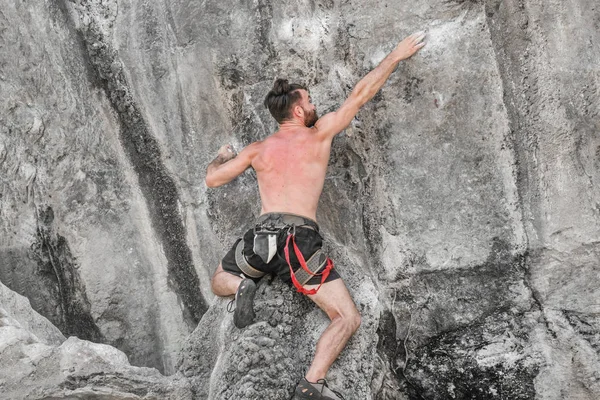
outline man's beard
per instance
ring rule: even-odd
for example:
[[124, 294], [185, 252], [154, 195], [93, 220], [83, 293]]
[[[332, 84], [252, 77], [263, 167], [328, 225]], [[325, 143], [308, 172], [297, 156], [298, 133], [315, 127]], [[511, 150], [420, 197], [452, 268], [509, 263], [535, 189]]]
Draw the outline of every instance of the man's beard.
[[315, 108], [315, 110], [311, 111], [313, 112], [305, 110], [305, 115], [304, 122], [306, 127], [313, 127], [319, 118]]

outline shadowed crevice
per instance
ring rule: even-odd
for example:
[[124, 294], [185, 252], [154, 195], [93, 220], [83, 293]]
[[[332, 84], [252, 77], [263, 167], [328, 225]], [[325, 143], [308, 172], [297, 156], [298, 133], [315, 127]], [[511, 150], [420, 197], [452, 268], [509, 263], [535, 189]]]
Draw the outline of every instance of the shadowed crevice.
[[162, 245], [167, 261], [168, 283], [181, 301], [185, 320], [192, 330], [208, 308], [200, 289], [199, 279], [196, 273], [191, 252], [186, 240], [186, 231], [180, 211], [181, 206], [177, 186], [163, 162], [160, 146], [150, 129], [133, 97], [117, 52], [93, 12], [87, 9], [78, 11], [87, 18], [81, 18], [77, 28], [84, 42], [88, 59], [116, 115], [120, 126], [119, 137], [124, 150], [137, 176], [140, 189], [146, 201], [153, 227]]
[[0, 253], [0, 280], [11, 290], [28, 298], [32, 308], [51, 322], [66, 336], [73, 336], [99, 343], [107, 343], [91, 314], [91, 307], [87, 297], [85, 285], [80, 276], [78, 264], [65, 237], [57, 233], [54, 224], [54, 210], [50, 207], [41, 207], [36, 210], [37, 221], [36, 236], [30, 247], [2, 249]]

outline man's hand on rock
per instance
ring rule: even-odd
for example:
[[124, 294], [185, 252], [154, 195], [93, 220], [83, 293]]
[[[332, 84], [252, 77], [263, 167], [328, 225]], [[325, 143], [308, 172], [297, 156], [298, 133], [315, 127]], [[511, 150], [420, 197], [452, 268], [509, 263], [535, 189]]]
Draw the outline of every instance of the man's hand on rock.
[[225, 144], [227, 145], [224, 145], [219, 149], [217, 158], [219, 158], [223, 163], [228, 161], [236, 157], [236, 153], [233, 148], [230, 144]]
[[406, 38], [398, 44], [396, 48], [393, 52], [398, 58], [401, 61], [406, 59], [410, 57], [420, 50], [421, 48], [425, 46], [425, 42], [423, 40], [426, 36], [424, 32], [420, 32], [414, 33]]

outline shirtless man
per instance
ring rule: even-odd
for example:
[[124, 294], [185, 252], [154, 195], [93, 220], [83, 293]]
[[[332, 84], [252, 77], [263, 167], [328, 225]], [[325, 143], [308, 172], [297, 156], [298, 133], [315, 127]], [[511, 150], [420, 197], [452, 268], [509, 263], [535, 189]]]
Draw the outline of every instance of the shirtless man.
[[316, 220], [317, 204], [323, 188], [333, 138], [348, 126], [361, 107], [375, 95], [401, 61], [410, 57], [424, 46], [424, 33], [416, 33], [406, 38], [374, 69], [358, 82], [350, 95], [340, 108], [319, 118], [306, 88], [279, 78], [265, 99], [265, 105], [279, 124], [279, 130], [265, 139], [251, 144], [236, 155], [229, 144], [221, 147], [216, 158], [207, 168], [206, 183], [210, 188], [226, 184], [252, 166], [256, 172], [262, 205], [261, 214], [254, 229], [250, 229], [231, 249], [219, 265], [212, 278], [212, 291], [219, 296], [235, 296], [234, 324], [240, 329], [254, 321], [253, 301], [257, 280], [266, 273], [276, 274], [287, 283], [293, 282], [297, 290], [305, 294], [327, 314], [331, 322], [318, 341], [313, 361], [304, 379], [300, 381], [296, 389], [296, 399], [341, 399], [341, 395], [326, 387], [325, 377], [328, 370], [360, 324], [360, 315], [344, 283], [321, 250], [322, 240]]

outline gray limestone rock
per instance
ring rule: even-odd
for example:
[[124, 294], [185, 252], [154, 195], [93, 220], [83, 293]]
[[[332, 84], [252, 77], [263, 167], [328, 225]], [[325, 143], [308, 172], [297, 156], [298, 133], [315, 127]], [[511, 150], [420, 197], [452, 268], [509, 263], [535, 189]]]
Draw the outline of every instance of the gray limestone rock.
[[[224, 253], [261, 212], [255, 174], [250, 170], [223, 188], [206, 189], [203, 171], [223, 143], [232, 143], [237, 150], [272, 133], [277, 127], [261, 102], [276, 76], [307, 84], [321, 115], [338, 107], [354, 85], [407, 34], [426, 29], [428, 44], [418, 55], [402, 63], [382, 89], [332, 145], [332, 156], [317, 216], [327, 243], [327, 248], [364, 318], [361, 327], [330, 372], [331, 385], [348, 399], [563, 399], [594, 400], [600, 397], [600, 284], [600, 6], [591, 0], [449, 0], [366, 2], [350, 0], [270, 1], [60, 0], [6, 3], [0, 11], [0, 277], [0, 307], [7, 316], [0, 335], [3, 385], [28, 385], [31, 391], [5, 386], [14, 398], [114, 398], [287, 399], [310, 362], [317, 339], [329, 321], [311, 302], [277, 280], [263, 279], [256, 297], [257, 324], [239, 331], [225, 311], [227, 300], [213, 298], [209, 279]], [[32, 307], [70, 338], [66, 342], [13, 292], [27, 297]]]
[[[0, 309], [0, 359], [2, 367], [0, 371], [0, 398], [5, 399], [154, 399], [190, 400], [194, 397], [187, 381], [179, 376], [165, 377], [156, 369], [135, 367], [130, 365], [125, 354], [111, 346], [81, 340], [73, 336], [58, 345], [50, 345], [42, 342], [9, 314]], [[34, 310], [16, 309], [19, 316], [26, 313], [35, 314]], [[37, 319], [44, 319], [38, 315]]]
[[11, 318], [23, 328], [34, 335], [42, 343], [48, 345], [59, 345], [66, 339], [58, 329], [45, 318], [33, 310], [28, 299], [9, 289], [5, 285], [0, 282], [0, 303], [2, 310], [0, 310], [2, 318]]

